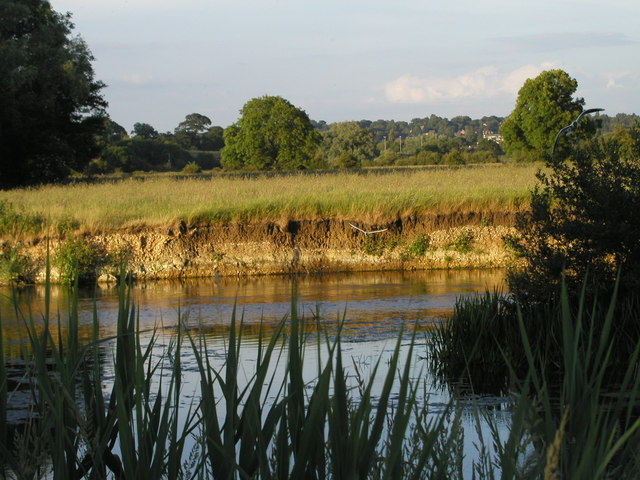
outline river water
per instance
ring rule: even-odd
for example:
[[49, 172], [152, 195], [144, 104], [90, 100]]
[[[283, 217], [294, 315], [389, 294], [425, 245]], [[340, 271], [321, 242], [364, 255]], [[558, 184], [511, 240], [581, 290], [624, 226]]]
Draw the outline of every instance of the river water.
[[[345, 321], [341, 339], [344, 359], [364, 376], [377, 361], [390, 356], [403, 326], [417, 328], [419, 332], [414, 358], [414, 371], [431, 389], [428, 401], [434, 412], [448, 404], [451, 397], [451, 389], [439, 387], [428, 371], [425, 359], [429, 355], [424, 336], [450, 315], [457, 298], [504, 288], [505, 272], [500, 270], [449, 270], [445, 271], [347, 273], [316, 276], [199, 279], [180, 282], [152, 282], [135, 285], [132, 289], [132, 299], [139, 312], [140, 328], [160, 332], [154, 354], [157, 359], [162, 359], [179, 318], [188, 327], [204, 333], [207, 340], [207, 348], [222, 367], [233, 311], [243, 323], [243, 349], [247, 379], [250, 375], [260, 327], [268, 331], [291, 313], [293, 297], [299, 315], [306, 318], [311, 330], [310, 343], [318, 337], [313, 335], [314, 324], [332, 334], [340, 321]], [[16, 297], [19, 310], [36, 319], [41, 318], [45, 310], [45, 289], [41, 285], [21, 290], [14, 296], [8, 288], [0, 291], [0, 315], [7, 357], [19, 358], [21, 342], [25, 335], [23, 324], [15, 315]], [[95, 289], [82, 291], [79, 302], [80, 333], [81, 341], [89, 342], [93, 334], [93, 311], [95, 306], [100, 322], [100, 333], [104, 338], [115, 334], [118, 309], [118, 289], [114, 286], [100, 286]], [[194, 358], [185, 347], [182, 362], [184, 370], [183, 402], [186, 407], [198, 396], [198, 376]], [[507, 398], [487, 397], [479, 400], [502, 427], [508, 423]], [[51, 292], [51, 317], [65, 319], [68, 309], [68, 297], [65, 288], [54, 286]], [[469, 411], [468, 433], [465, 437], [465, 448], [473, 458], [473, 443], [478, 440], [472, 415]], [[316, 349], [309, 348], [309, 361], [305, 360], [305, 374], [310, 381], [317, 372]], [[109, 381], [113, 367], [105, 366], [105, 382]], [[383, 383], [374, 381], [374, 393]], [[64, 336], [65, 321], [61, 321], [61, 331]]]

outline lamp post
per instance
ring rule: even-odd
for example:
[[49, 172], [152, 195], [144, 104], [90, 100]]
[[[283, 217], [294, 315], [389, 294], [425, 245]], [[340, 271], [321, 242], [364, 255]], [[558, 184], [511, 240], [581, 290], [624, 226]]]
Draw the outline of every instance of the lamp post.
[[576, 118], [574, 122], [567, 126], [562, 128], [557, 134], [555, 138], [551, 153], [551, 158], [555, 157], [554, 156], [558, 141], [561, 135], [567, 132], [571, 132], [577, 127], [579, 122], [583, 116], [593, 113], [603, 111], [603, 108], [593, 108], [584, 111]]

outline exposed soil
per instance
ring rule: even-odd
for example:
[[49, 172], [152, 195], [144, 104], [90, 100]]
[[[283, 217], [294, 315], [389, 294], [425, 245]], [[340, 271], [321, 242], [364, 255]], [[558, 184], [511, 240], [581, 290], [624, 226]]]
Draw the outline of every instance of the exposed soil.
[[[116, 260], [126, 253], [133, 276], [138, 279], [282, 274], [296, 272], [315, 273], [345, 271], [404, 270], [451, 268], [485, 268], [505, 267], [512, 258], [504, 243], [504, 236], [515, 234], [513, 214], [496, 212], [489, 215], [468, 214], [414, 216], [378, 224], [364, 224], [354, 220], [292, 220], [280, 222], [258, 222], [187, 225], [183, 223], [162, 228], [141, 227], [124, 230], [86, 234], [84, 238], [111, 259], [100, 271], [100, 281], [115, 280]], [[41, 239], [24, 246], [25, 252], [37, 265], [38, 279], [43, 280], [46, 251], [45, 242]], [[367, 235], [352, 227], [350, 223], [367, 231], [387, 229], [379, 233]], [[55, 253], [57, 245], [64, 239], [57, 238], [50, 241], [50, 250]], [[57, 273], [54, 267], [52, 274], [54, 281]]]

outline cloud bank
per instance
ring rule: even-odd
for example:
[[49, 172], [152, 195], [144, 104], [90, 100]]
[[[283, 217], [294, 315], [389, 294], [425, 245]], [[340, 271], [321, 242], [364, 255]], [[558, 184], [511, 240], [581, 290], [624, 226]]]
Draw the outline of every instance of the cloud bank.
[[390, 102], [413, 104], [434, 103], [461, 100], [483, 100], [506, 95], [515, 96], [527, 78], [535, 78], [542, 71], [559, 67], [551, 62], [545, 62], [539, 65], [526, 65], [509, 72], [502, 72], [496, 67], [488, 66], [454, 77], [420, 77], [409, 74], [403, 74], [385, 85], [384, 89], [386, 100]]

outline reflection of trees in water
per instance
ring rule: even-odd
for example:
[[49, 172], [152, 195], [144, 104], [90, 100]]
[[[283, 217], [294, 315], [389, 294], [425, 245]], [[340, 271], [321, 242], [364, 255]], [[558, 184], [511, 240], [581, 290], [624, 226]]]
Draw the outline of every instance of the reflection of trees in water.
[[[299, 275], [295, 277], [301, 313], [306, 316], [313, 315], [319, 305], [323, 319], [328, 322], [340, 315], [346, 310], [348, 325], [364, 328], [378, 326], [389, 319], [402, 319], [408, 323], [447, 316], [456, 296], [492, 289], [504, 281], [504, 271], [468, 270], [449, 271], [395, 272], [374, 272], [319, 275]], [[188, 313], [191, 322], [213, 326], [217, 323], [228, 324], [235, 303], [238, 317], [243, 316], [245, 323], [275, 323], [290, 313], [292, 278], [287, 275], [253, 278], [230, 278], [151, 282], [135, 285], [132, 294], [140, 311], [141, 325], [150, 328], [156, 325], [174, 325], [178, 309], [184, 314]], [[92, 314], [94, 303], [99, 311], [101, 336], [114, 334], [117, 311], [117, 287], [101, 285], [94, 289], [79, 291], [79, 335], [82, 340], [90, 341], [92, 334]], [[5, 329], [5, 344], [13, 357], [20, 353], [15, 347], [25, 335], [22, 323], [16, 320], [10, 289], [0, 289], [0, 318]], [[17, 302], [24, 314], [30, 312], [35, 320], [41, 319], [44, 313], [45, 286], [32, 286], [17, 291]], [[52, 319], [64, 318], [69, 306], [68, 288], [51, 285]], [[439, 296], [444, 303], [438, 306], [433, 300]], [[65, 335], [66, 327], [63, 321], [59, 327]], [[402, 322], [392, 320], [391, 327]], [[55, 339], [58, 332], [51, 331]]]

